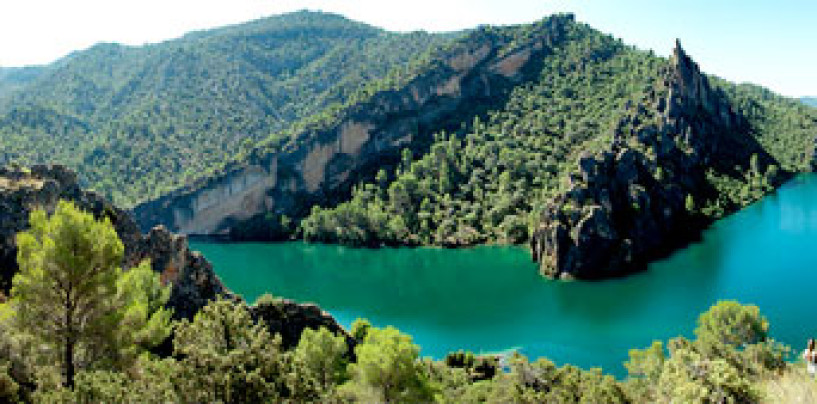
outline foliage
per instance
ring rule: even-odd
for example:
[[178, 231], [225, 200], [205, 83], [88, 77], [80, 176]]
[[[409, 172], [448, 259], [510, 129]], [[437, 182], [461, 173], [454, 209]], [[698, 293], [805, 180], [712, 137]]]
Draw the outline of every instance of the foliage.
[[358, 361], [349, 366], [351, 380], [342, 386], [343, 394], [364, 402], [428, 402], [432, 397], [430, 386], [423, 373], [418, 359], [419, 347], [412, 343], [411, 337], [401, 333], [393, 327], [383, 329], [373, 328], [369, 329], [364, 341], [354, 349]]
[[60, 361], [65, 377], [65, 386], [73, 386], [75, 369], [98, 358], [109, 342], [113, 340], [121, 317], [118, 311], [116, 282], [120, 272], [119, 267], [123, 257], [123, 246], [109, 220], [97, 222], [92, 215], [78, 210], [72, 203], [61, 201], [50, 218], [43, 209], [32, 211], [30, 218], [30, 230], [21, 233], [17, 236], [19, 273], [14, 276], [11, 302], [18, 331], [32, 335], [46, 347], [43, 352], [47, 359]]
[[305, 329], [301, 335], [299, 343], [292, 353], [292, 376], [289, 384], [292, 397], [298, 400], [307, 401], [320, 401], [325, 395], [334, 391], [335, 387], [346, 379], [347, 354], [348, 347], [343, 336], [336, 336], [322, 326], [319, 330]]
[[751, 402], [756, 400], [757, 395], [748, 379], [726, 361], [718, 358], [707, 358], [694, 350], [685, 348], [671, 350], [670, 358], [665, 363], [657, 385], [657, 397], [659, 401], [670, 401], [710, 403], [737, 402]]
[[[365, 336], [355, 349], [355, 358], [346, 357], [348, 348], [342, 336], [334, 336], [327, 329], [305, 330], [298, 345], [286, 353], [279, 350], [280, 337], [270, 335], [263, 323], [253, 323], [245, 304], [222, 299], [210, 303], [190, 322], [183, 322], [174, 337], [176, 357], [162, 359], [143, 354], [125, 371], [108, 366], [79, 370], [74, 388], [65, 388], [59, 381], [59, 373], [45, 367], [38, 375], [24, 377], [19, 368], [20, 358], [9, 357], [9, 348], [17, 344], [0, 334], [0, 393], [2, 397], [49, 403], [98, 402], [326, 402], [571, 403], [690, 402], [712, 403], [772, 401], [785, 403], [787, 398], [813, 395], [817, 390], [800, 363], [771, 362], [753, 352], [753, 347], [766, 347], [768, 325], [755, 306], [743, 306], [733, 302], [722, 302], [701, 315], [695, 341], [679, 337], [666, 343], [656, 342], [646, 350], [632, 350], [626, 366], [631, 375], [623, 383], [597, 369], [583, 370], [571, 365], [558, 366], [543, 357], [531, 362], [518, 352], [501, 359], [508, 371], [494, 362], [494, 372], [476, 377], [474, 371], [485, 359], [463, 352], [450, 353], [444, 362], [418, 358], [419, 348], [408, 336], [391, 327], [379, 330], [360, 320], [356, 330]], [[8, 325], [4, 307], [0, 307], [0, 333]], [[345, 369], [347, 359], [354, 360]]]
[[350, 332], [351, 336], [358, 342], [363, 342], [368, 334], [369, 331], [372, 327], [371, 323], [366, 319], [358, 318], [352, 324]]
[[117, 333], [117, 349], [116, 356], [118, 360], [118, 367], [125, 368], [134, 362], [139, 355], [160, 344], [168, 338], [172, 330], [171, 319], [172, 311], [164, 307], [170, 297], [171, 285], [162, 286], [160, 279], [160, 275], [152, 270], [148, 261], [143, 261], [141, 264], [124, 272], [117, 281], [117, 289], [116, 300], [123, 305]]
[[179, 383], [186, 399], [199, 402], [259, 402], [274, 401], [280, 397], [283, 391], [283, 362], [280, 350], [280, 336], [272, 337], [263, 322], [254, 323], [245, 305], [223, 299], [219, 299], [203, 308], [191, 322], [185, 320], [178, 326], [174, 339], [174, 353], [182, 358], [180, 362], [181, 373]]
[[79, 210], [70, 202], [60, 201], [51, 217], [42, 210], [34, 210], [30, 217], [30, 229], [17, 235], [19, 272], [14, 276], [10, 300], [0, 308], [0, 328], [4, 343], [3, 347], [6, 369], [16, 374], [16, 378], [29, 385], [35, 381], [34, 373], [47, 368], [53, 363], [60, 363], [65, 386], [73, 386], [76, 370], [108, 366], [125, 369], [141, 354], [165, 340], [171, 332], [170, 312], [163, 307], [169, 296], [169, 287], [161, 286], [158, 274], [154, 273], [146, 262], [127, 272], [118, 269], [123, 257], [123, 246], [109, 220], [98, 221], [90, 214]]
[[626, 384], [626, 389], [631, 397], [638, 397], [646, 401], [657, 401], [666, 402], [676, 400], [683, 402], [756, 402], [760, 395], [758, 385], [764, 378], [773, 377], [786, 368], [784, 360], [786, 349], [767, 338], [768, 323], [756, 306], [745, 306], [733, 301], [721, 301], [700, 316], [695, 331], [696, 339], [692, 341], [680, 337], [669, 341], [667, 354], [662, 343], [656, 341], [648, 350], [630, 350], [630, 360], [625, 364], [630, 374]]
[[100, 44], [32, 72], [0, 72], [0, 164], [15, 161], [27, 164], [60, 162], [76, 169], [84, 183], [106, 195], [119, 205], [130, 206], [214, 173], [230, 161], [243, 160], [258, 142], [272, 140], [300, 121], [317, 118], [350, 99], [366, 85], [375, 88], [395, 70], [402, 71], [423, 55], [450, 41], [454, 35], [422, 33], [391, 33], [332, 14], [304, 11], [257, 20], [246, 24], [193, 33], [172, 41], [141, 47], [130, 47], [114, 44]]

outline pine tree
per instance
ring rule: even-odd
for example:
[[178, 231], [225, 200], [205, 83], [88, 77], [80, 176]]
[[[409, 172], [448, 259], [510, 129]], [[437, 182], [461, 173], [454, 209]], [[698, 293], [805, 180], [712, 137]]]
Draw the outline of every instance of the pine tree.
[[50, 218], [43, 209], [32, 211], [30, 218], [31, 229], [17, 236], [19, 273], [13, 278], [12, 299], [19, 330], [32, 335], [48, 347], [60, 353], [65, 387], [73, 387], [78, 355], [91, 356], [95, 350], [113, 339], [119, 321], [116, 281], [121, 271], [118, 267], [122, 261], [124, 248], [109, 220], [96, 221], [92, 215], [81, 211], [69, 202], [61, 201]]

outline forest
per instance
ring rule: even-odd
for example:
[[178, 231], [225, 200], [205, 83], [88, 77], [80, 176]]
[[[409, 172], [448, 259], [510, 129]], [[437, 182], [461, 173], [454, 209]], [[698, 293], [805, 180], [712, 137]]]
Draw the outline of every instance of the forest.
[[[526, 242], [538, 224], [543, 210], [556, 196], [565, 192], [579, 169], [579, 157], [603, 151], [610, 144], [621, 119], [631, 113], [635, 120], [650, 122], [652, 113], [641, 104], [656, 88], [669, 61], [628, 46], [583, 24], [575, 24], [569, 28], [567, 38], [544, 60], [537, 79], [515, 88], [505, 105], [463, 123], [461, 130], [452, 133], [438, 132], [427, 152], [415, 154], [405, 149], [400, 165], [382, 168], [370, 181], [356, 185], [349, 201], [335, 206], [316, 206], [301, 223], [299, 235], [306, 240], [361, 246], [396, 245], [426, 245], [459, 246], [489, 243], [516, 244]], [[688, 194], [687, 209], [705, 221], [714, 220], [745, 206], [774, 189], [778, 172], [794, 173], [809, 170], [811, 141], [817, 134], [817, 113], [794, 100], [784, 98], [755, 85], [736, 85], [712, 76], [713, 85], [724, 92], [733, 108], [750, 123], [749, 134], [778, 163], [773, 168], [758, 164], [757, 156], [741, 161], [736, 174], [728, 175], [711, 169], [706, 179], [717, 193], [697, 202]], [[673, 169], [648, 150], [647, 155], [657, 167], [652, 175], [659, 182], [666, 181], [666, 173]]]
[[457, 34], [391, 33], [335, 15], [315, 12], [298, 12], [229, 27], [191, 33], [181, 38], [139, 48], [105, 42], [74, 53], [50, 65], [34, 68], [0, 70], [0, 164], [62, 163], [78, 171], [86, 185], [126, 208], [210, 174], [245, 154], [260, 141], [274, 136], [301, 120], [318, 115], [333, 105], [344, 103], [368, 83], [386, 79], [392, 70], [406, 68], [421, 56], [449, 42]]

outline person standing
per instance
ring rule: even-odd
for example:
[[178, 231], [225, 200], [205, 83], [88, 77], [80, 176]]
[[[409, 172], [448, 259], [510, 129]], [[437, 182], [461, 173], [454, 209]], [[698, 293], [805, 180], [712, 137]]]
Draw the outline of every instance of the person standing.
[[817, 347], [815, 341], [812, 337], [808, 342], [806, 350], [803, 353], [803, 358], [805, 361], [807, 366], [807, 370], [809, 374], [813, 375], [817, 374]]

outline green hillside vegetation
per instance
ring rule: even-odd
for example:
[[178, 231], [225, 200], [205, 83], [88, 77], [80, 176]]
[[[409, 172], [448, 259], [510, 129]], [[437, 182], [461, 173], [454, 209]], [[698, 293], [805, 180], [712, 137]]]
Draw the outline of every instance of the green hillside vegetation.
[[414, 160], [409, 153], [405, 154], [403, 164], [393, 172], [382, 171], [375, 182], [358, 186], [349, 202], [329, 210], [317, 208], [302, 222], [304, 239], [360, 245], [387, 243], [445, 244], [452, 245], [498, 242], [518, 243], [527, 239], [529, 223], [537, 217], [537, 209], [564, 186], [560, 179], [574, 168], [579, 153], [596, 150], [610, 141], [613, 127], [628, 101], [639, 100], [658, 77], [658, 70], [665, 60], [635, 50], [584, 25], [576, 24], [570, 28], [567, 39], [544, 61], [538, 80], [516, 88], [505, 106], [471, 122], [461, 133], [440, 134], [428, 153]]
[[289, 128], [294, 122], [317, 115], [350, 99], [364, 87], [381, 81], [389, 72], [422, 60], [422, 56], [450, 41], [455, 35], [426, 34], [421, 32], [402, 34], [390, 33], [331, 14], [298, 12], [235, 26], [189, 34], [177, 40], [135, 48], [105, 43], [73, 54], [24, 78], [20, 71], [0, 71], [0, 163], [63, 163], [78, 171], [86, 185], [106, 195], [119, 205], [131, 206], [219, 170], [224, 164], [246, 154], [257, 142]]
[[[526, 241], [535, 226], [542, 210], [557, 194], [565, 190], [571, 173], [576, 171], [578, 158], [582, 153], [592, 154], [610, 144], [616, 123], [633, 105], [637, 105], [655, 88], [666, 60], [630, 47], [585, 25], [575, 24], [553, 54], [545, 57], [538, 80], [516, 88], [505, 105], [466, 125], [457, 133], [438, 133], [428, 153], [416, 157], [406, 150], [402, 164], [392, 170], [383, 169], [373, 181], [357, 185], [348, 202], [329, 208], [316, 207], [301, 224], [304, 240], [373, 246], [382, 244], [437, 245], [455, 246], [483, 243], [518, 243]], [[725, 90], [734, 108], [749, 119], [751, 134], [782, 166], [764, 170], [754, 161], [745, 162], [737, 177], [711, 174], [710, 181], [718, 191], [717, 197], [707, 201], [689, 201], [688, 206], [711, 218], [716, 218], [755, 201], [773, 188], [773, 179], [780, 168], [788, 172], [800, 172], [809, 169], [811, 142], [817, 135], [817, 113], [807, 107], [757, 86], [732, 84], [715, 78], [715, 84]], [[642, 121], [650, 122], [650, 111], [638, 110]], [[660, 180], [660, 165], [654, 174]]]
[[[815, 392], [815, 381], [802, 372], [801, 365], [784, 362], [788, 349], [769, 338], [769, 325], [756, 306], [745, 306], [733, 301], [721, 302], [699, 317], [694, 340], [681, 337], [640, 350], [631, 350], [627, 378], [620, 381], [598, 369], [584, 370], [571, 365], [558, 366], [544, 357], [532, 362], [518, 353], [502, 358], [455, 351], [440, 361], [420, 357], [420, 350], [411, 337], [391, 327], [378, 328], [361, 319], [355, 322], [350, 333], [353, 343], [324, 329], [305, 329], [296, 347], [283, 349], [280, 335], [272, 334], [261, 320], [255, 324], [244, 302], [219, 299], [208, 304], [190, 321], [172, 322], [162, 306], [167, 300], [169, 287], [160, 285], [159, 276], [146, 265], [124, 272], [115, 266], [121, 261], [122, 245], [109, 221], [99, 221], [63, 201], [51, 216], [40, 210], [31, 213], [32, 230], [20, 233], [19, 273], [15, 277], [10, 299], [0, 306], [0, 400], [30, 402], [354, 402], [527, 403], [550, 402], [582, 403], [677, 402], [753, 402]], [[150, 350], [167, 337], [173, 352]], [[276, 299], [264, 295], [258, 304], [278, 304]]]

